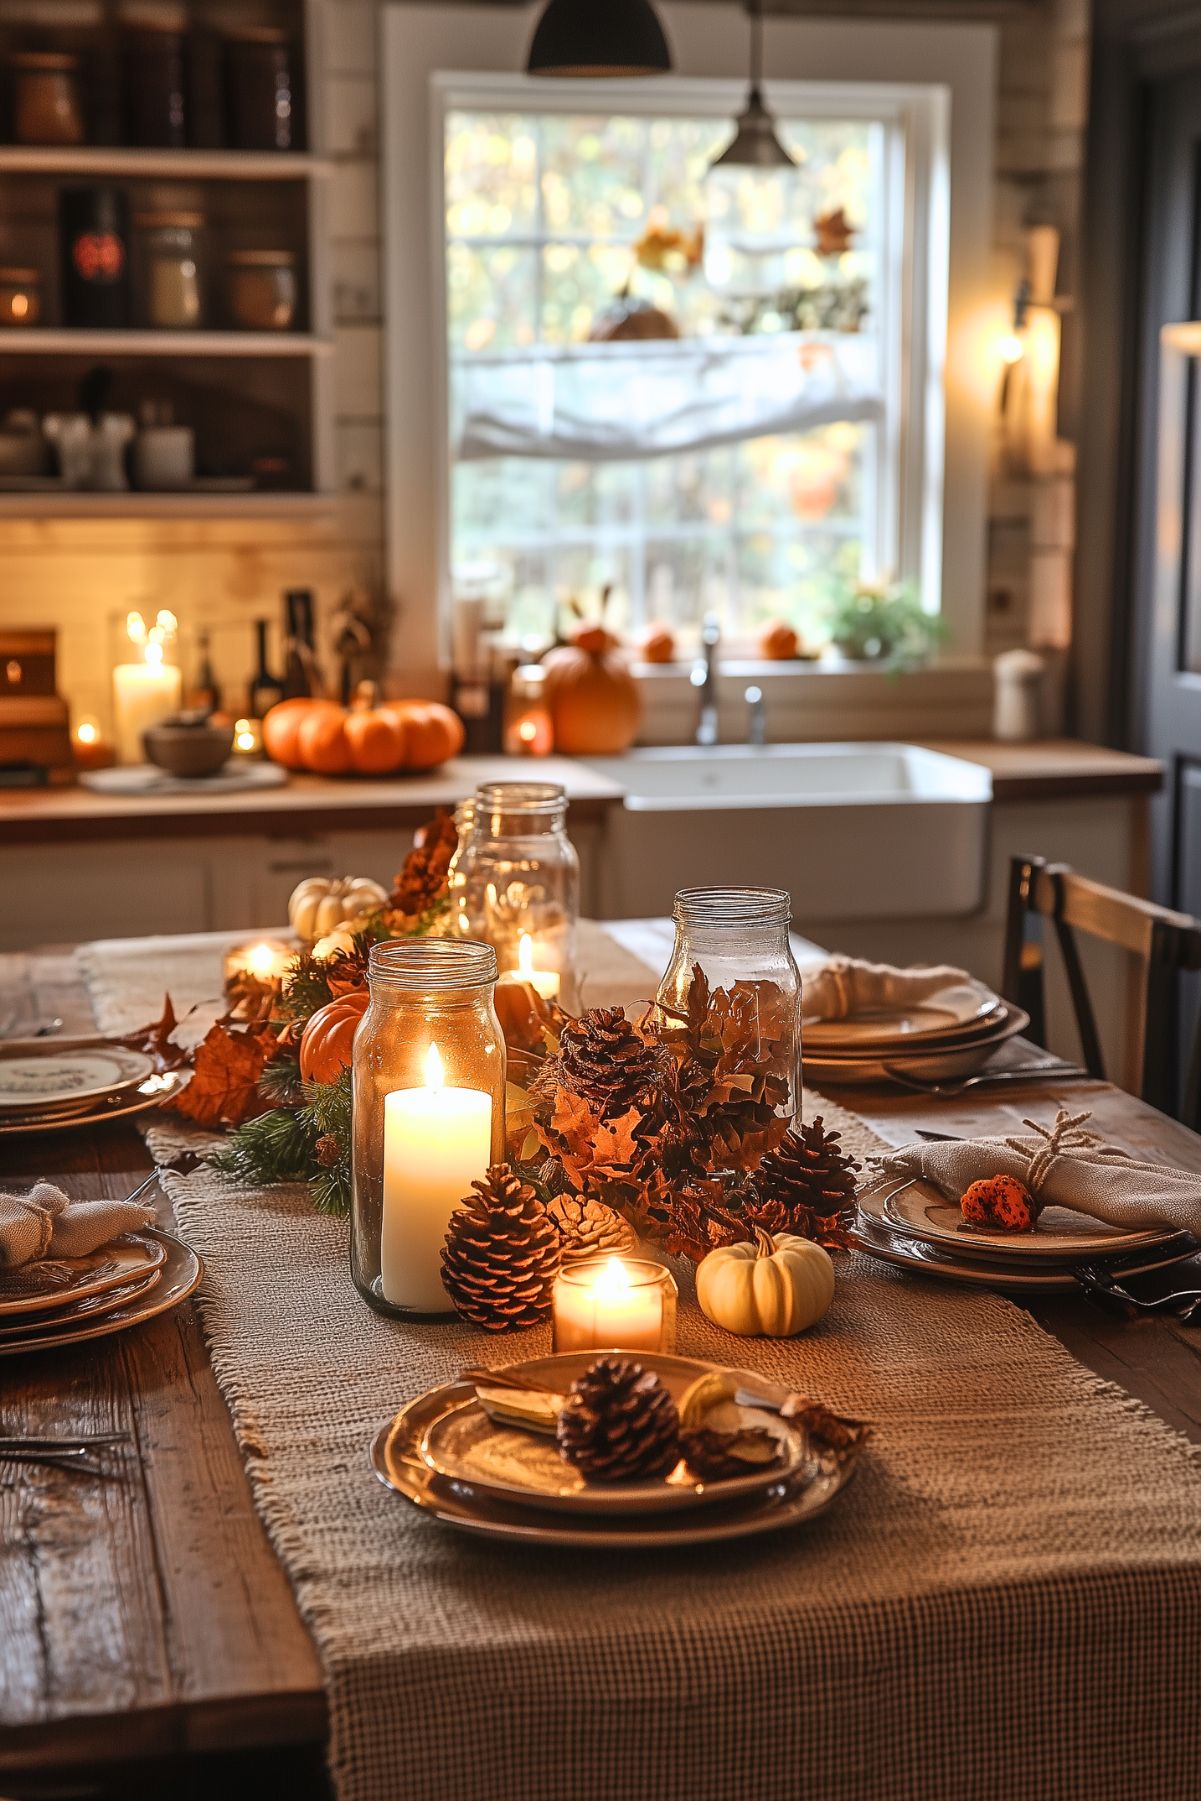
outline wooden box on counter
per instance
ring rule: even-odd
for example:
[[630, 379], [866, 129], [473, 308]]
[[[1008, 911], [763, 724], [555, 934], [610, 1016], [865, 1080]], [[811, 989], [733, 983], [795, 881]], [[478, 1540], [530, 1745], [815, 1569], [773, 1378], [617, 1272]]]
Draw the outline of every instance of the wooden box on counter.
[[68, 706], [56, 692], [56, 633], [51, 629], [0, 629], [0, 787], [69, 784], [75, 773], [70, 737]]

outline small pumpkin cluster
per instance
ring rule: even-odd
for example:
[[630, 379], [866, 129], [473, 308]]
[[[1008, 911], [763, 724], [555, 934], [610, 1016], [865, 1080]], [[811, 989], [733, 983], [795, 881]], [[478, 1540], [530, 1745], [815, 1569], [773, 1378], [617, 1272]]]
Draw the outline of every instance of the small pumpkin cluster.
[[434, 700], [377, 700], [369, 687], [348, 708], [324, 698], [297, 698], [282, 701], [269, 710], [263, 722], [263, 743], [269, 757], [289, 770], [332, 776], [380, 776], [404, 772], [429, 772], [460, 752], [466, 739], [462, 722], [452, 709]]

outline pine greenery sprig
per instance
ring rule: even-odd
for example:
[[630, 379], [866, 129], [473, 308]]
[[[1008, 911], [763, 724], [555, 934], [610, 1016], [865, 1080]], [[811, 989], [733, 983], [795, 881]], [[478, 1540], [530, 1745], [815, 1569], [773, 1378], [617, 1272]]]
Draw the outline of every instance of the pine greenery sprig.
[[273, 1184], [309, 1179], [313, 1165], [315, 1137], [311, 1122], [302, 1111], [279, 1107], [246, 1122], [231, 1133], [224, 1147], [212, 1153], [208, 1159], [210, 1166], [231, 1180], [249, 1185]]
[[303, 1022], [333, 997], [326, 965], [307, 951], [301, 951], [291, 965], [284, 986], [279, 1008], [282, 1017], [293, 1022]]
[[302, 1099], [298, 1055], [294, 1050], [278, 1052], [266, 1066], [258, 1083], [258, 1091], [262, 1099], [275, 1107], [295, 1108]]
[[317, 1211], [337, 1215], [348, 1214], [351, 1203], [352, 1128], [351, 1071], [345, 1069], [332, 1084], [304, 1084], [305, 1104], [299, 1112], [312, 1136], [314, 1154], [321, 1170], [311, 1178], [310, 1188]]

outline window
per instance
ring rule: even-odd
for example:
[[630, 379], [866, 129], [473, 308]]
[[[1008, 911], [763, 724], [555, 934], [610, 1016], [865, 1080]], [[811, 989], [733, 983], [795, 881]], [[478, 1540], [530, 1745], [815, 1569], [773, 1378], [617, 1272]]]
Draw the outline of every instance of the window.
[[[723, 222], [702, 184], [709, 163], [731, 135], [731, 85], [692, 81], [611, 114], [595, 93], [548, 93], [534, 84], [444, 77], [437, 85], [443, 159], [439, 258], [444, 270], [448, 444], [446, 551], [453, 587], [483, 584], [502, 595], [511, 632], [545, 637], [562, 602], [612, 587], [615, 620], [631, 628], [657, 618], [687, 629], [715, 610], [730, 637], [749, 639], [768, 618], [785, 617], [818, 643], [834, 594], [858, 581], [901, 575], [937, 606], [939, 573], [923, 512], [941, 491], [936, 435], [929, 432], [928, 219], [936, 138], [912, 89], [773, 86], [773, 101], [800, 173], [764, 197], [761, 184], [733, 194], [740, 217]], [[753, 293], [726, 278], [748, 236], [768, 276]], [[612, 336], [630, 318], [667, 336]]]

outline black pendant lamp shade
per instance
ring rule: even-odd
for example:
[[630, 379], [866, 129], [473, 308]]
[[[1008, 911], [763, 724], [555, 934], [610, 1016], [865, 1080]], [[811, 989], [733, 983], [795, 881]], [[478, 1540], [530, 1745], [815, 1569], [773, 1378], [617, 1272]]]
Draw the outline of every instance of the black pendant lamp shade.
[[671, 72], [671, 55], [663, 28], [649, 0], [549, 0], [534, 31], [526, 66], [531, 75], [551, 77], [614, 78], [657, 75]]
[[748, 0], [751, 28], [751, 59], [750, 84], [746, 103], [736, 122], [735, 137], [711, 165], [711, 169], [727, 166], [768, 170], [796, 167], [795, 159], [780, 140], [774, 118], [765, 102], [762, 91], [763, 49], [763, 0]]

